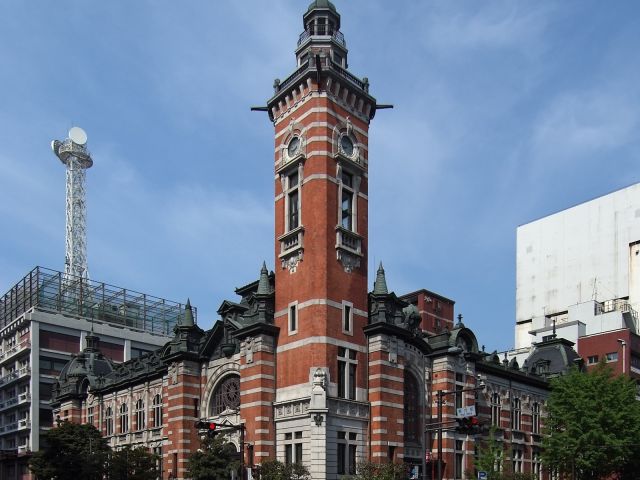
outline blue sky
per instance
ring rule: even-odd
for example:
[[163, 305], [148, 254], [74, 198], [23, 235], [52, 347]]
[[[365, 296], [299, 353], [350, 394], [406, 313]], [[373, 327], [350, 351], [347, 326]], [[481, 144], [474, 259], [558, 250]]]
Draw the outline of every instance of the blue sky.
[[[0, 226], [0, 290], [5, 291], [36, 265], [62, 270], [64, 257], [64, 168], [50, 150], [50, 140], [65, 138], [69, 127], [80, 124], [87, 132], [95, 166], [88, 173], [88, 255], [91, 278], [181, 302], [189, 296], [199, 310], [199, 324], [209, 328], [223, 299], [234, 299], [233, 289], [257, 278], [263, 258], [273, 270], [273, 127], [264, 113], [251, 113], [249, 107], [264, 104], [272, 93], [273, 78], [286, 78], [295, 68], [294, 50], [308, 1], [297, 0], [135, 1], [88, 2], [84, 1], [6, 0], [0, 3]], [[513, 346], [515, 282], [515, 230], [517, 225], [640, 181], [640, 3], [633, 1], [477, 1], [337, 0], [353, 74], [370, 77], [371, 93], [382, 103], [394, 103], [395, 109], [378, 112], [370, 130], [370, 285], [375, 262], [384, 261], [389, 287], [400, 294], [424, 287], [456, 300], [456, 309], [490, 351]]]

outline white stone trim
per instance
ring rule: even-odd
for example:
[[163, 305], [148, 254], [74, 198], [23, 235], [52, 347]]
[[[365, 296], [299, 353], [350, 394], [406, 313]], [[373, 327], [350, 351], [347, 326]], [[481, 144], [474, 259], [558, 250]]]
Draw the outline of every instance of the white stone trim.
[[315, 337], [310, 337], [297, 341], [292, 342], [279, 346], [275, 352], [280, 353], [290, 350], [314, 344], [328, 344], [347, 348], [361, 352], [366, 354], [366, 347], [352, 343], [329, 337], [323, 336], [313, 336]]

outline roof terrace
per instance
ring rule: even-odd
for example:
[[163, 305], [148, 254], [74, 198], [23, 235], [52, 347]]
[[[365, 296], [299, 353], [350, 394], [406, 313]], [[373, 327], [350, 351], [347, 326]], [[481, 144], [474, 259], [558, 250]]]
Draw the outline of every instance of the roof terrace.
[[[0, 299], [0, 329], [5, 327], [21, 315], [33, 308], [43, 311], [74, 317], [83, 318], [156, 334], [168, 335], [184, 315], [185, 304], [175, 302], [84, 278], [67, 275], [61, 272], [40, 267], [36, 267], [23, 278]], [[194, 319], [198, 318], [195, 306], [193, 309]]]

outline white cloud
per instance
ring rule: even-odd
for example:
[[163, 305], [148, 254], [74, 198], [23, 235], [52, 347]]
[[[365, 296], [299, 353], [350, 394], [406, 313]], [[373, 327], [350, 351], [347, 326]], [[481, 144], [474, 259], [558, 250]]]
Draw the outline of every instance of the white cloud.
[[545, 29], [550, 17], [551, 9], [540, 2], [532, 3], [505, 1], [506, 2], [478, 3], [475, 9], [467, 8], [469, 4], [443, 3], [444, 7], [436, 10], [424, 30], [424, 37], [427, 47], [445, 51], [465, 49], [483, 50], [489, 48], [502, 48], [529, 47], [533, 43], [538, 41]]
[[532, 132], [532, 143], [534, 155], [546, 165], [551, 160], [571, 161], [577, 157], [594, 154], [602, 150], [610, 150], [620, 147], [637, 138], [640, 114], [635, 108], [636, 101], [631, 101], [631, 96], [638, 96], [633, 90], [599, 87], [590, 90], [564, 93], [553, 100], [540, 116]]

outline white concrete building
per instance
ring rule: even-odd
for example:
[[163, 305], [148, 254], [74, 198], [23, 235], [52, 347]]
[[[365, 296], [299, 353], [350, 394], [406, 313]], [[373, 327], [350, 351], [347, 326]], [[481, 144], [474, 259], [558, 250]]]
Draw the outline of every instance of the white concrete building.
[[639, 183], [518, 227], [516, 256], [517, 262], [515, 351], [527, 350], [530, 345], [551, 334], [555, 323], [558, 335], [575, 343], [580, 338], [605, 332], [628, 329], [637, 334], [637, 311], [640, 298], [640, 187]]

